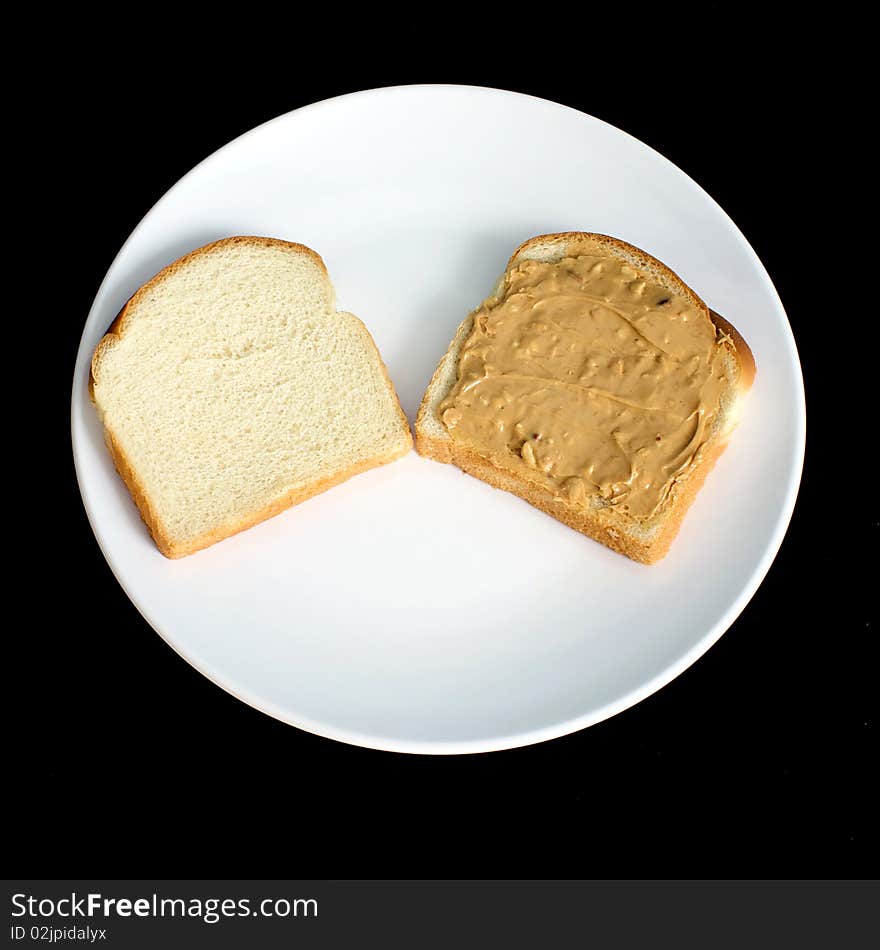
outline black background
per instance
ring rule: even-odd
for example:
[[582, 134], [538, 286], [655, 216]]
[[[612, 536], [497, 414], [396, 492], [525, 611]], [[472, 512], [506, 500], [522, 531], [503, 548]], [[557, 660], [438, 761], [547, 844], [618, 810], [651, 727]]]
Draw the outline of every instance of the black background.
[[[780, 30], [740, 9], [710, 3], [681, 18], [589, 8], [500, 15], [488, 31], [442, 7], [414, 11], [404, 35], [389, 43], [390, 13], [325, 18], [321, 26], [244, 23], [233, 37], [180, 32], [176, 19], [154, 19], [135, 33], [34, 54], [48, 92], [29, 92], [36, 127], [23, 157], [41, 181], [40, 228], [56, 239], [29, 291], [53, 303], [37, 307], [52, 363], [49, 407], [33, 455], [48, 484], [32, 486], [49, 500], [23, 534], [36, 543], [26, 574], [38, 584], [13, 639], [25, 657], [6, 671], [13, 711], [5, 781], [13, 797], [7, 855], [14, 876], [596, 877], [861, 876], [870, 872], [870, 761], [876, 757], [876, 672], [868, 658], [876, 631], [868, 586], [875, 561], [855, 558], [828, 508], [840, 404], [827, 374], [829, 303], [815, 294], [816, 246], [806, 238], [831, 222], [833, 202], [826, 147], [837, 135], [828, 105], [836, 96], [820, 38]], [[564, 102], [623, 128], [669, 157], [717, 199], [744, 232], [772, 276], [792, 322], [806, 376], [809, 444], [802, 489], [789, 534], [763, 586], [728, 634], [685, 674], [637, 707], [578, 734], [530, 748], [468, 757], [428, 758], [362, 750], [301, 733], [239, 703], [192, 670], [143, 621], [110, 574], [87, 524], [74, 478], [68, 431], [69, 393], [79, 334], [100, 281], [125, 238], [157, 199], [194, 164], [251, 126], [304, 104], [357, 89], [411, 82], [460, 82], [505, 87]], [[867, 552], [877, 543], [877, 520], [846, 518]]]

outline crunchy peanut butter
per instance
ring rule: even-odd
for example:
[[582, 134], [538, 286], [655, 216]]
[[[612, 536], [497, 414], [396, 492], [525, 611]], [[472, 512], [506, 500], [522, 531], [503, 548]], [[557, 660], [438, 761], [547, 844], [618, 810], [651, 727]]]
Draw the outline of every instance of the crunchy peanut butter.
[[643, 520], [663, 504], [676, 480], [687, 472], [716, 420], [725, 383], [721, 349], [716, 344], [716, 328], [703, 311], [618, 259], [585, 255], [552, 262], [524, 261], [507, 274], [502, 289], [475, 314], [473, 329], [460, 351], [457, 381], [437, 412], [452, 438], [492, 461], [577, 502], [598, 495], [600, 505], [614, 505]]

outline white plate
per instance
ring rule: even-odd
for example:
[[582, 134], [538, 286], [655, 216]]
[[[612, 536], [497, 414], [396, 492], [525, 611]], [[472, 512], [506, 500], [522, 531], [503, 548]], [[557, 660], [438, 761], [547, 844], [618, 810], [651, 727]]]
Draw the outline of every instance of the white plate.
[[[208, 158], [169, 191], [136, 228], [110, 268], [88, 317], [75, 370], [72, 405], [73, 448], [82, 495], [94, 532], [116, 577], [149, 624], [194, 667], [240, 699], [299, 728], [359, 745], [410, 752], [457, 753], [503, 749], [557, 737], [605, 719], [646, 697], [687, 668], [721, 636], [751, 598], [776, 554], [793, 508], [804, 456], [805, 416], [802, 376], [789, 324], [770, 279], [746, 240], [718, 205], [669, 161], [627, 134], [568, 107], [505, 91], [455, 86], [410, 86], [368, 91], [305, 107], [252, 130]], [[179, 561], [165, 560], [154, 547], [103, 445], [100, 425], [87, 396], [88, 361], [93, 348], [131, 292], [163, 266], [194, 247], [234, 234], [268, 235], [305, 243], [324, 256], [341, 308], [355, 312], [370, 327], [411, 421], [436, 363], [461, 319], [488, 292], [516, 245], [535, 234], [569, 230], [603, 231], [640, 246], [667, 263], [742, 332], [756, 356], [758, 375], [739, 429], [690, 511], [668, 557], [655, 567], [640, 566], [587, 539], [511, 496], [417, 454], [362, 475], [234, 538]]]

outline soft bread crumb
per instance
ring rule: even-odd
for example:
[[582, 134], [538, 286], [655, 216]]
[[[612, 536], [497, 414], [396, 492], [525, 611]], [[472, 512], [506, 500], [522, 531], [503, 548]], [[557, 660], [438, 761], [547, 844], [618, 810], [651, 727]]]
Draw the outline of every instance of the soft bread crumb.
[[104, 423], [108, 446], [161, 551], [170, 556], [184, 555], [247, 527], [351, 475], [402, 456], [412, 445], [409, 428], [378, 352], [366, 328], [353, 314], [334, 311], [334, 292], [320, 257], [306, 247], [266, 238], [232, 238], [204, 247], [167, 267], [134, 296], [94, 352], [91, 394]]

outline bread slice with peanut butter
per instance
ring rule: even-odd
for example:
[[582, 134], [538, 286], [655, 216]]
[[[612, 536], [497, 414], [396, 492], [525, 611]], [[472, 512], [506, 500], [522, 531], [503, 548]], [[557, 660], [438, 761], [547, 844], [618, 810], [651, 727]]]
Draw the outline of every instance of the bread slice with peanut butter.
[[755, 377], [753, 354], [737, 331], [713, 311], [668, 267], [645, 252], [618, 239], [594, 233], [572, 232], [534, 237], [516, 249], [492, 295], [463, 321], [425, 392], [415, 426], [418, 453], [456, 466], [498, 488], [509, 491], [578, 531], [637, 561], [650, 564], [665, 556], [685, 514], [734, 429], [743, 398]]
[[204, 246], [169, 265], [133, 295], [98, 345], [91, 364], [91, 395], [102, 421], [108, 450], [160, 551], [170, 559], [190, 554], [274, 515], [356, 474], [399, 458], [413, 446], [409, 426], [375, 344], [363, 323], [354, 315], [334, 309], [334, 289], [320, 255], [305, 246], [271, 238], [236, 236]]

